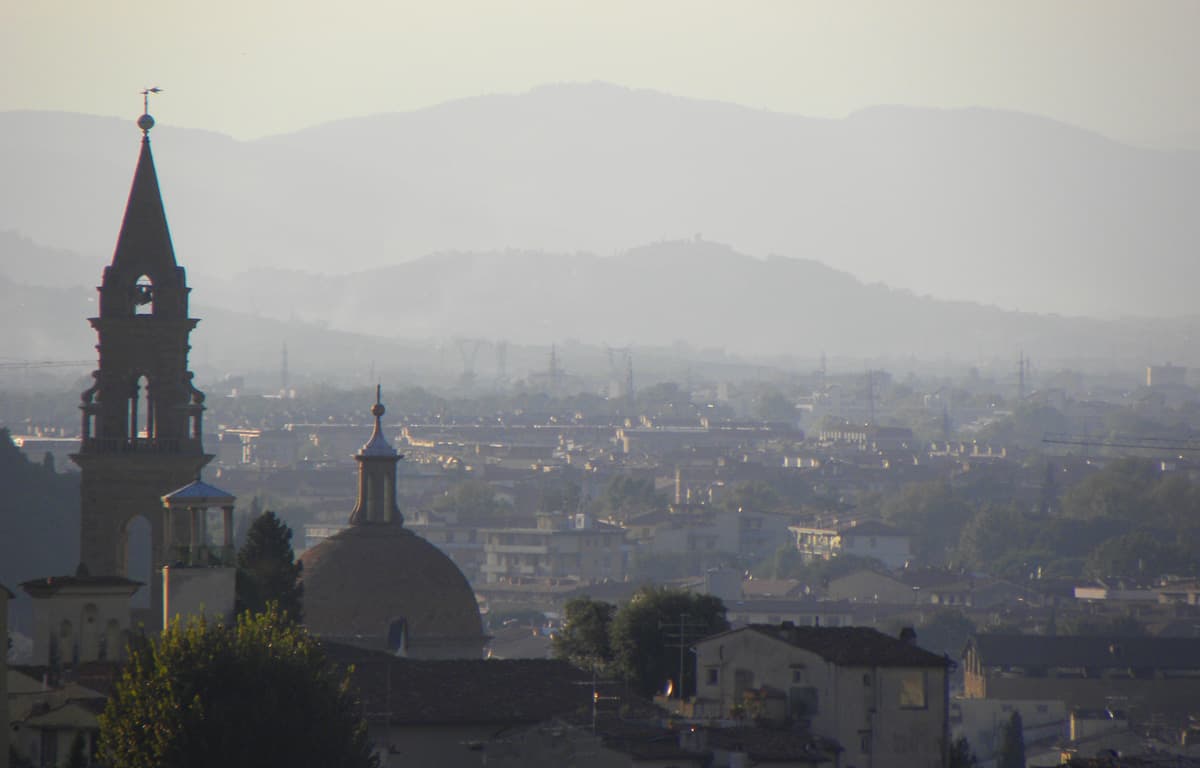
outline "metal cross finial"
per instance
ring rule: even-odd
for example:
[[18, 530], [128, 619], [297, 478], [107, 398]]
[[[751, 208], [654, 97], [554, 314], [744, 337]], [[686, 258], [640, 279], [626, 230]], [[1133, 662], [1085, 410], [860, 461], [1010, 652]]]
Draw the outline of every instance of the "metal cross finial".
[[148, 105], [148, 99], [150, 94], [156, 94], [161, 93], [163, 89], [156, 86], [155, 87], [145, 88], [140, 92], [143, 96], [144, 108], [144, 114], [149, 114]]
[[376, 403], [381, 405], [381, 384], [377, 382], [377, 394]]

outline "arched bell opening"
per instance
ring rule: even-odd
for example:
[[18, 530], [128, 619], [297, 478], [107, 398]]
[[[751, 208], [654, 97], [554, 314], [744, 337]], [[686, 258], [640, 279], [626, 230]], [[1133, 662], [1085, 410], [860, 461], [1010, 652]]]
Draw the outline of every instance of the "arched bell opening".
[[156, 437], [155, 405], [153, 395], [148, 377], [141, 375], [133, 383], [128, 402], [128, 430], [130, 439], [152, 439]]
[[147, 275], [143, 275], [138, 278], [133, 287], [133, 301], [134, 313], [139, 316], [146, 315], [152, 315], [154, 311], [154, 288], [152, 279]]

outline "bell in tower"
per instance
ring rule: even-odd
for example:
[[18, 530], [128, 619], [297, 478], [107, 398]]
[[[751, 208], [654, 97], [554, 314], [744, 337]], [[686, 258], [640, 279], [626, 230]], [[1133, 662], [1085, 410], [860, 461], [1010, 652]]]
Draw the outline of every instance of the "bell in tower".
[[81, 469], [81, 561], [93, 575], [125, 576], [129, 528], [140, 517], [149, 523], [151, 534], [151, 617], [161, 616], [162, 596], [158, 572], [175, 543], [165, 538], [186, 529], [182, 519], [173, 527], [163, 516], [161, 496], [194, 481], [212, 456], [204, 453], [202, 442], [203, 395], [192, 383], [193, 374], [188, 370], [189, 334], [199, 321], [188, 317], [188, 293], [184, 268], [176, 263], [148, 137], [154, 121], [147, 112], [137, 122], [144, 136], [112, 262], [105, 268], [99, 291], [99, 313], [89, 321], [97, 333], [99, 359], [93, 385], [82, 394], [82, 439], [80, 451], [71, 457]]

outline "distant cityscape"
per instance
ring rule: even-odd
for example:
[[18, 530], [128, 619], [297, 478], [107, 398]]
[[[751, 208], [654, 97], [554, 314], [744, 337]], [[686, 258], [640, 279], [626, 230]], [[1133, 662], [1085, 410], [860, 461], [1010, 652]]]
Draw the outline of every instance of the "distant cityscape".
[[116, 247], [92, 305], [67, 321], [96, 332], [95, 372], [77, 379], [94, 361], [31, 357], [0, 361], [0, 631], [11, 643], [0, 670], [0, 767], [101, 764], [126, 673], [175, 627], [234, 627], [238, 615], [271, 615], [286, 600], [294, 626], [345, 679], [377, 765], [828, 766], [839, 768], [1200, 764], [1200, 383], [1188, 366], [1153, 357], [1136, 366], [1045, 367], [1023, 347], [980, 349], [988, 364], [878, 361], [819, 348], [820, 329], [810, 329], [805, 356], [740, 355], [687, 343], [603, 345], [554, 336], [546, 346], [455, 336], [403, 359], [394, 337], [354, 336], [353, 369], [323, 378], [330, 361], [297, 362], [294, 342], [238, 371], [197, 376], [189, 356], [206, 331], [182, 257], [177, 261], [150, 141], [154, 118], [139, 118], [142, 141]]

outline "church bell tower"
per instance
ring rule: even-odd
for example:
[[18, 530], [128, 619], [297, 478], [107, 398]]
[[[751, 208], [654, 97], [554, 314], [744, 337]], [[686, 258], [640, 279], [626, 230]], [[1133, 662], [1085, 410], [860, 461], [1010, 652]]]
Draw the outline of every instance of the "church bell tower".
[[94, 384], [82, 394], [82, 441], [80, 451], [71, 457], [81, 469], [81, 562], [93, 576], [126, 576], [126, 554], [130, 524], [140, 516], [150, 523], [153, 573], [150, 585], [152, 617], [161, 617], [162, 590], [159, 572], [175, 541], [166, 540], [175, 531], [186, 530], [186, 525], [167, 525], [161, 497], [195, 480], [212, 457], [204, 453], [201, 436], [204, 395], [194, 387], [188, 366], [189, 334], [199, 321], [188, 317], [188, 293], [184, 269], [176, 263], [148, 138], [155, 121], [147, 112], [137, 121], [144, 137], [112, 262], [105, 268], [99, 292], [99, 313], [89, 321], [98, 334], [98, 369], [93, 372]]

